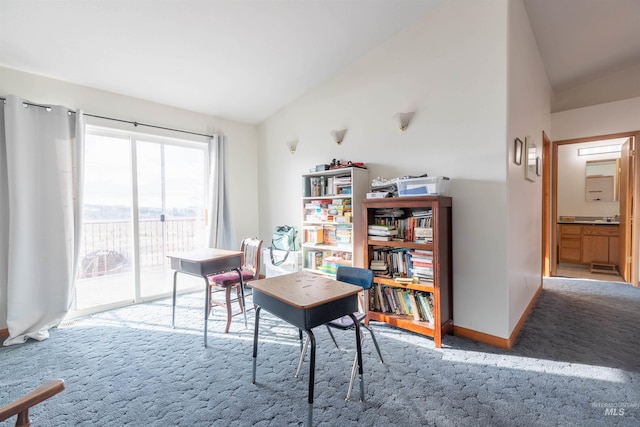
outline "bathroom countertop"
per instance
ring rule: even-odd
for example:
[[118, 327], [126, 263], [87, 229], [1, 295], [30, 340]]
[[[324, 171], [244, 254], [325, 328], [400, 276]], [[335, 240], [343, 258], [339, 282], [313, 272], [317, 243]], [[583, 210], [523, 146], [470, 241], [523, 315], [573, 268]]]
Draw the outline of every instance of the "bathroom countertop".
[[560, 224], [575, 224], [598, 225], [619, 225], [619, 217], [616, 213], [616, 215], [606, 216], [583, 216], [577, 215], [573, 216], [567, 215], [559, 215], [557, 223]]
[[556, 223], [561, 224], [582, 224], [601, 225], [619, 225], [619, 221], [615, 221], [593, 220], [587, 220], [581, 221], [575, 220], [577, 221], [559, 221]]

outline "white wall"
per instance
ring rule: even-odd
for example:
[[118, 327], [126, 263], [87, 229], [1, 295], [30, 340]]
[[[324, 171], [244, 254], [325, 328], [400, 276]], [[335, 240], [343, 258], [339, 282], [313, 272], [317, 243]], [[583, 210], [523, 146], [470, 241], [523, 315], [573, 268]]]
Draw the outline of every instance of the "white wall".
[[634, 98], [571, 110], [553, 113], [551, 117], [552, 140], [556, 141], [612, 134], [640, 130], [640, 97]]
[[552, 102], [552, 111], [556, 112], [579, 108], [591, 105], [595, 105], [602, 104], [622, 99], [634, 98], [640, 96], [640, 63], [616, 71], [607, 75], [564, 90], [556, 93]]
[[[0, 95], [15, 95], [36, 103], [62, 105], [75, 109], [82, 109], [87, 113], [117, 118], [207, 134], [218, 132], [225, 134], [229, 142], [229, 172], [231, 195], [231, 209], [233, 213], [234, 225], [239, 247], [241, 237], [258, 235], [258, 220], [259, 214], [257, 180], [258, 159], [257, 154], [257, 126], [221, 119], [121, 95], [59, 81], [14, 70], [0, 67]], [[87, 123], [176, 137], [206, 141], [206, 138], [194, 137], [183, 134], [133, 126], [110, 121], [87, 118]], [[6, 283], [0, 283], [0, 329], [6, 328]]]
[[[273, 227], [279, 224], [301, 224], [300, 175], [315, 165], [330, 162], [332, 158], [366, 162], [372, 177], [381, 176], [386, 178], [427, 173], [433, 176], [450, 176], [453, 202], [454, 324], [501, 337], [509, 336], [507, 317], [507, 200], [506, 196], [507, 62], [507, 0], [488, 1], [450, 0], [402, 32], [346, 68], [331, 80], [301, 98], [259, 125], [260, 155], [259, 191], [261, 211], [260, 228], [263, 238], [268, 238]], [[417, 111], [406, 132], [400, 132], [392, 116], [400, 111]], [[348, 128], [344, 142], [339, 147], [331, 140], [330, 130]], [[292, 155], [286, 150], [285, 141], [299, 139], [298, 150]]]
[[506, 260], [508, 271], [507, 291], [508, 297], [506, 326], [509, 334], [515, 328], [538, 288], [542, 285], [541, 264], [542, 209], [542, 186], [541, 177], [537, 177], [535, 182], [525, 181], [525, 161], [520, 165], [514, 164], [514, 139], [518, 138], [524, 142], [527, 137], [537, 146], [538, 156], [542, 159], [542, 132], [550, 133], [550, 105], [552, 93], [523, 2], [519, 0], [512, 0], [509, 4], [508, 54], [509, 62], [509, 92], [508, 96], [509, 110], [509, 120], [507, 144], [508, 186], [507, 196], [508, 200], [508, 248]]

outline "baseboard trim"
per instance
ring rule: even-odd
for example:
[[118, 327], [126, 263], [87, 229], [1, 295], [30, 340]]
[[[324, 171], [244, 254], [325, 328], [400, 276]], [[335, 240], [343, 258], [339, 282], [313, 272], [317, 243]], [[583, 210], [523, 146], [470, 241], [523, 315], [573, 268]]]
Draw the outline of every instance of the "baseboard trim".
[[9, 337], [9, 333], [8, 328], [4, 328], [6, 329], [0, 329], [0, 339], [8, 338]]
[[453, 334], [459, 336], [500, 348], [511, 349], [513, 346], [521, 330], [530, 314], [542, 291], [542, 283], [538, 288], [511, 334], [509, 338], [504, 338], [488, 334], [463, 327], [454, 325]]

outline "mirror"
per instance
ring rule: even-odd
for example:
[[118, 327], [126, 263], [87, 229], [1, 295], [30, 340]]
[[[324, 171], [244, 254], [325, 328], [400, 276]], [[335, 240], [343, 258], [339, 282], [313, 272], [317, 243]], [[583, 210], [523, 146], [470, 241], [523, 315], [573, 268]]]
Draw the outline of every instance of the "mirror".
[[610, 202], [619, 200], [619, 178], [618, 174], [619, 168], [619, 159], [604, 159], [606, 160], [587, 161], [585, 167], [585, 193], [586, 201], [593, 202]]

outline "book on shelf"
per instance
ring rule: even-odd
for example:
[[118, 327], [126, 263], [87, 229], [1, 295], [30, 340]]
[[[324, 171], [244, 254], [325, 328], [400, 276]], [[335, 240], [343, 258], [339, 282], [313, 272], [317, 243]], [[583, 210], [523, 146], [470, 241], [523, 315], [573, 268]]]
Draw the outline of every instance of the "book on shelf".
[[386, 217], [397, 218], [402, 217], [404, 214], [404, 210], [400, 209], [390, 208], [382, 208], [380, 209], [376, 209], [376, 210], [373, 216], [382, 218]]
[[424, 227], [414, 227], [414, 233], [416, 237], [432, 237], [433, 235], [433, 230], [432, 228]]
[[414, 211], [412, 212], [412, 216], [416, 218], [431, 217], [432, 215], [432, 211], [430, 210], [423, 210], [421, 211]]
[[333, 178], [333, 183], [336, 184], [349, 184], [352, 182], [351, 177], [352, 176], [338, 176]]
[[387, 264], [382, 260], [372, 260], [370, 263], [370, 269], [374, 271], [374, 272], [379, 271], [387, 271]]
[[416, 292], [416, 296], [417, 300], [420, 305], [422, 310], [426, 317], [426, 319], [429, 323], [434, 324], [433, 308], [433, 304], [431, 300], [431, 296], [430, 293]]
[[371, 236], [397, 236], [398, 234], [398, 230], [396, 229], [370, 229], [372, 228], [368, 229], [368, 235]]
[[371, 224], [369, 225], [368, 226], [368, 230], [392, 230], [397, 228], [396, 225], [392, 224]]
[[400, 310], [399, 314], [406, 314], [404, 315], [412, 314], [408, 299], [407, 293], [405, 290], [401, 289], [395, 289], [396, 294], [398, 298], [400, 307], [399, 312]]
[[373, 235], [369, 235], [368, 238], [369, 240], [384, 241], [391, 241], [391, 236], [383, 236]]
[[347, 224], [337, 224], [336, 227], [336, 243], [339, 245], [350, 245], [352, 240], [352, 230], [351, 225]]
[[422, 320], [418, 309], [418, 305], [416, 300], [415, 297], [414, 292], [408, 292], [408, 297], [410, 305], [412, 310], [412, 314], [415, 320], [419, 321]]
[[414, 267], [421, 268], [433, 268], [433, 263], [431, 262], [420, 261], [412, 260], [412, 266]]

